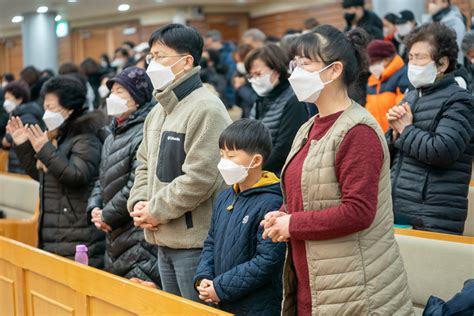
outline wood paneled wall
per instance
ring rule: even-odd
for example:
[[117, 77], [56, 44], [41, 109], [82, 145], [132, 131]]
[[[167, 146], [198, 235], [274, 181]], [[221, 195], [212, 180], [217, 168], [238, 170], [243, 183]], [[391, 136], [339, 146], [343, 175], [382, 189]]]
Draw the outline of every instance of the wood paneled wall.
[[[233, 14], [229, 13], [208, 13], [203, 20], [196, 20], [188, 21], [189, 25], [194, 26], [203, 34], [211, 29], [217, 29], [222, 32], [224, 40], [237, 42], [245, 30], [251, 27], [259, 28], [268, 35], [283, 36], [288, 28], [302, 29], [304, 19], [314, 17], [321, 23], [331, 24], [341, 29], [344, 27], [342, 8], [340, 2], [328, 2], [330, 3], [311, 6], [307, 8], [278, 13], [257, 17], [250, 17], [244, 13]], [[74, 28], [68, 37], [59, 39], [59, 55], [60, 63], [71, 62], [79, 63], [86, 57], [98, 58], [103, 52], [112, 56], [115, 48], [119, 47], [123, 41], [128, 40], [138, 43], [147, 41], [152, 32], [164, 24], [142, 26], [137, 19], [125, 22], [105, 25], [98, 25], [87, 27]], [[8, 71], [18, 75], [23, 67], [21, 37], [15, 37], [0, 41], [0, 73]], [[470, 21], [471, 14], [470, 10], [474, 8], [474, 0], [452, 0], [452, 3], [458, 6]], [[123, 31], [125, 27], [133, 27], [137, 29], [136, 33], [124, 36]], [[371, 7], [371, 0], [366, 0], [367, 6]]]
[[344, 25], [344, 20], [342, 17], [342, 9], [340, 3], [331, 3], [327, 4], [313, 6], [308, 8], [274, 14], [250, 19], [250, 27], [258, 28], [268, 35], [277, 36], [279, 37], [285, 34], [287, 29], [292, 28], [301, 30], [303, 27], [303, 23], [306, 18], [314, 17], [322, 24], [330, 24], [342, 29]]

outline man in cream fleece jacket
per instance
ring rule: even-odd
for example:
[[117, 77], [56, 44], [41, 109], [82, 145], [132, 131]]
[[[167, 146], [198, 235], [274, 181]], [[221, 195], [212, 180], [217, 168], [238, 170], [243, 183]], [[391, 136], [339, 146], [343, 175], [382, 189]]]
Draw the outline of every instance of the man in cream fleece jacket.
[[176, 24], [171, 24], [161, 28], [152, 34], [149, 43], [151, 48], [150, 65], [147, 72], [155, 88], [154, 96], [160, 102], [149, 114], [144, 125], [144, 137], [137, 154], [138, 166], [136, 170], [135, 180], [128, 202], [128, 208], [136, 226], [144, 228], [146, 241], [158, 245], [158, 266], [163, 288], [167, 292], [197, 301], [199, 300], [193, 284], [193, 277], [197, 267], [204, 240], [208, 232], [213, 203], [218, 192], [222, 189], [224, 184], [217, 167], [220, 157], [218, 142], [220, 134], [231, 122], [224, 105], [219, 99], [203, 86], [199, 76], [199, 64], [203, 46], [203, 41], [196, 29]]

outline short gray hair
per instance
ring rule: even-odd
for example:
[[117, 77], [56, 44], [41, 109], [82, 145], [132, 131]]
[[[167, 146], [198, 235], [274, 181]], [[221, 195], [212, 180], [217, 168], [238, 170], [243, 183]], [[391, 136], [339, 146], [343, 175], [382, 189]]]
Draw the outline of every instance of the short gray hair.
[[260, 29], [256, 28], [253, 28], [248, 30], [243, 34], [242, 38], [252, 38], [252, 40], [257, 41], [264, 42], [266, 39], [267, 38], [265, 34]]
[[205, 38], [210, 38], [215, 42], [222, 41], [222, 36], [220, 31], [216, 30], [211, 30], [206, 33]]
[[465, 34], [465, 35], [462, 42], [461, 48], [464, 53], [466, 53], [472, 50], [474, 50], [474, 32], [469, 32]]

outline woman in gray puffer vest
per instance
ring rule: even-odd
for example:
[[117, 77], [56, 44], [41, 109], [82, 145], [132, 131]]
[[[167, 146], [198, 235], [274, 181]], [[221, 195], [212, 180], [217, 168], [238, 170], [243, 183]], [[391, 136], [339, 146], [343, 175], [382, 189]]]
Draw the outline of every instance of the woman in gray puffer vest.
[[133, 221], [128, 212], [126, 205], [134, 181], [136, 164], [136, 153], [143, 137], [143, 125], [146, 117], [156, 103], [152, 98], [152, 85], [144, 69], [130, 67], [108, 81], [107, 86], [112, 93], [107, 100], [107, 110], [109, 115], [114, 116], [114, 120], [109, 128], [109, 134], [104, 143], [100, 168], [100, 177], [96, 184], [89, 201], [88, 208], [92, 215], [92, 220], [97, 228], [106, 232], [106, 244], [105, 267], [107, 271], [126, 278], [137, 278], [158, 284], [159, 280], [158, 271], [156, 267], [156, 255], [157, 251], [154, 246], [145, 241], [142, 228], [134, 227]]

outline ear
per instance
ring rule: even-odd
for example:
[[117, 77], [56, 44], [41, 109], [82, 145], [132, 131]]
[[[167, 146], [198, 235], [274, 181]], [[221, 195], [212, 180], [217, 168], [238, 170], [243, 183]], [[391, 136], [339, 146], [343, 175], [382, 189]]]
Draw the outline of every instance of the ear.
[[343, 72], [344, 67], [342, 63], [340, 62], [335, 62], [331, 68], [330, 69], [330, 75], [331, 73], [329, 80], [335, 81], [339, 78], [340, 78]]
[[449, 66], [449, 61], [448, 57], [445, 56], [440, 59], [438, 64], [437, 65], [437, 69], [439, 73], [445, 73]]
[[185, 59], [184, 58], [185, 62], [184, 70], [187, 72], [194, 68], [194, 59], [191, 55], [187, 55]]
[[263, 156], [260, 154], [256, 154], [253, 159], [253, 161], [251, 167], [252, 169], [255, 168], [259, 167], [263, 165]]

